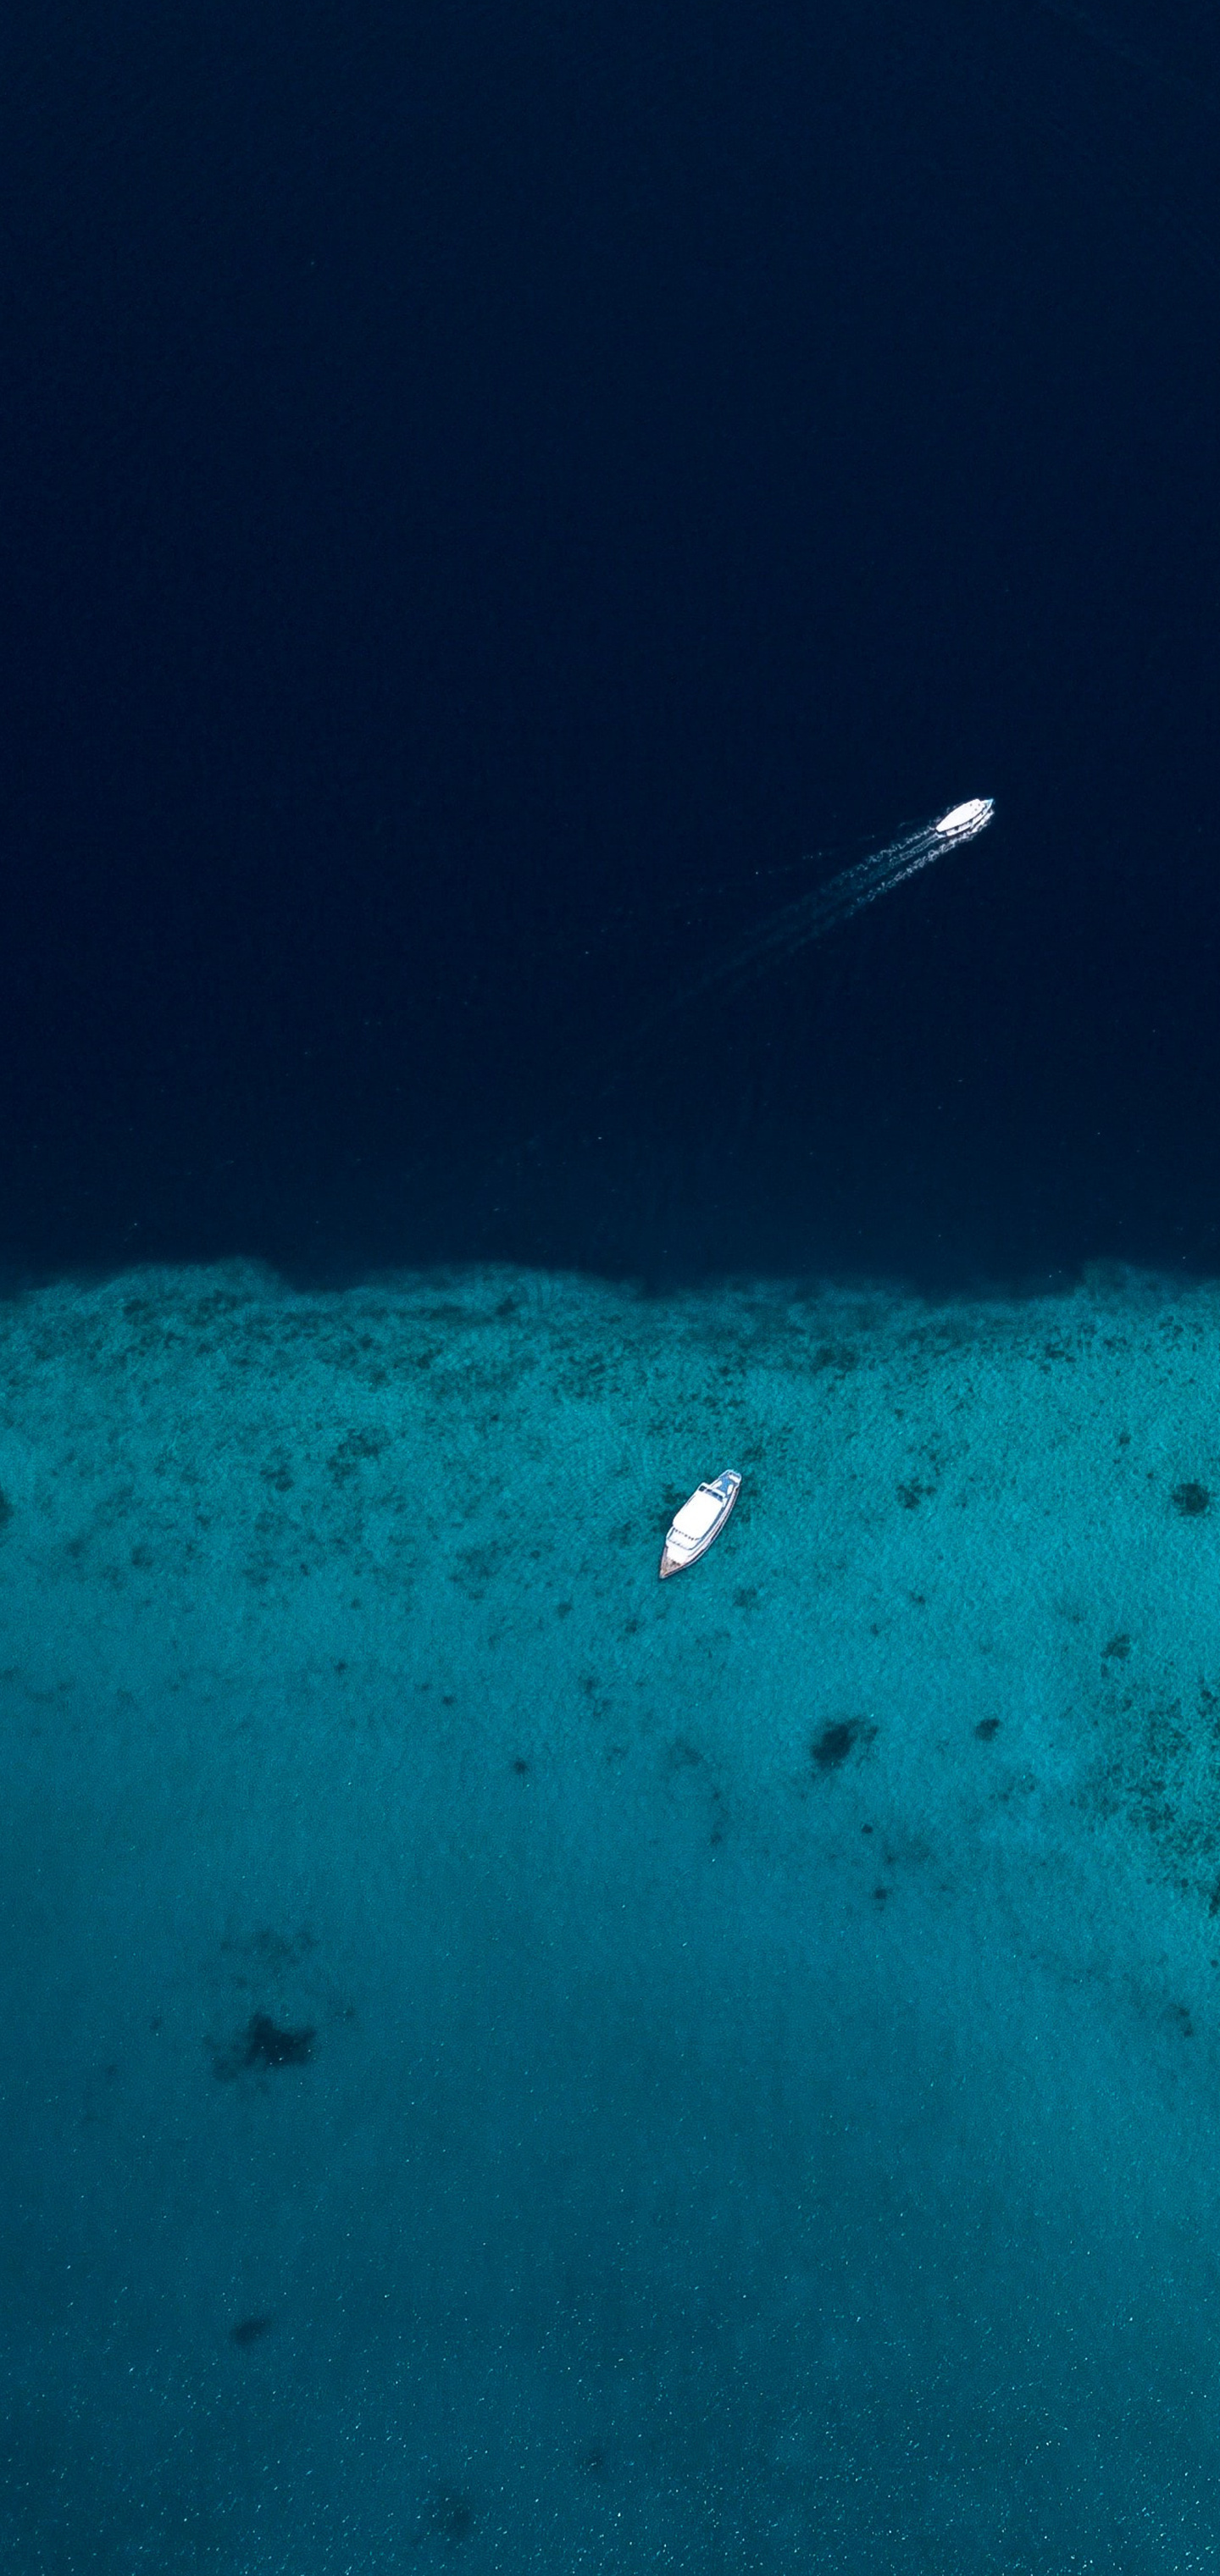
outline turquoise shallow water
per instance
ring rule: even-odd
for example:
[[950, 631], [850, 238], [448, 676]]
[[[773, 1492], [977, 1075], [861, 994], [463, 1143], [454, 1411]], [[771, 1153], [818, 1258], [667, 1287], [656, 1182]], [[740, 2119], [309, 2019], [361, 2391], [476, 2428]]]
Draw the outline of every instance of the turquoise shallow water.
[[[1103, 1274], [1055, 1301], [932, 1308], [896, 1297], [751, 1286], [655, 1301], [584, 1281], [495, 1270], [308, 1297], [257, 1271], [223, 1268], [50, 1289], [4, 1307], [0, 1451], [6, 2090], [0, 2186], [6, 2218], [7, 2563], [26, 2570], [294, 2571], [637, 2569], [1181, 2570], [1216, 2566], [1220, 2119], [1220, 1293]], [[656, 1559], [673, 1502], [726, 1463], [744, 1469], [743, 1499], [708, 1559], [662, 1589]]]

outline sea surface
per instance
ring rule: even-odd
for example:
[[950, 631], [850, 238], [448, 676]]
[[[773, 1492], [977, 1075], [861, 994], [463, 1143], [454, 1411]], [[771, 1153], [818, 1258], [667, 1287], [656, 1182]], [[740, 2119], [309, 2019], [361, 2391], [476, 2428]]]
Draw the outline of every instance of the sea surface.
[[[0, 36], [0, 2252], [0, 2553], [7, 2576], [782, 2576], [1173, 2576], [1220, 2567], [1220, 1085], [1217, 665], [1220, 40], [1203, 0], [641, 2], [183, 1], [11, 0]], [[742, 1498], [707, 1558], [661, 1587], [664, 1529], [694, 1485], [732, 1465]], [[929, 828], [976, 796], [995, 814], [969, 842]]]

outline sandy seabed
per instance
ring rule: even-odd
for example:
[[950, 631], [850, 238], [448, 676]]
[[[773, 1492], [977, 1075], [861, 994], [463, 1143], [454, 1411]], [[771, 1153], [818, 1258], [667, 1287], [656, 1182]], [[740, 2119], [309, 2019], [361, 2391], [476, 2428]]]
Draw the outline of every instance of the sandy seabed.
[[[0, 2529], [15, 2576], [280, 2576], [566, 2571], [1182, 2571], [1220, 2563], [1220, 1292], [1103, 1273], [1053, 1301], [929, 1306], [898, 1295], [747, 1285], [657, 1300], [580, 1279], [494, 1270], [310, 1296], [240, 1265], [45, 1289], [0, 1307], [0, 1692], [5, 2114], [0, 2149], [7, 2283], [0, 2326], [8, 2431]], [[666, 1520], [694, 1483], [731, 1463], [745, 1476], [738, 1509], [705, 1562], [662, 1589], [656, 1571]]]

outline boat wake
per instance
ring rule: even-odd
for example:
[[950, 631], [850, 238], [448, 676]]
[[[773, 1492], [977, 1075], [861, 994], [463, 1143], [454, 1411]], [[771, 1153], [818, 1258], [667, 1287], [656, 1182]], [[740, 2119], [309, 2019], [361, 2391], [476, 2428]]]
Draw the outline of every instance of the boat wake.
[[[612, 1048], [602, 1055], [597, 1103], [609, 1102], [625, 1078], [629, 1064], [659, 1031], [670, 1028], [675, 1018], [710, 993], [734, 991], [817, 942], [952, 849], [979, 836], [993, 819], [994, 804], [991, 798], [973, 798], [885, 844], [820, 885], [768, 914], [751, 930], [668, 989], [664, 1003], [646, 1019], [621, 1032]], [[540, 1138], [534, 1138], [530, 1152], [539, 1150]], [[587, 1107], [576, 1114], [586, 1120]]]
[[991, 798], [973, 798], [891, 842], [817, 888], [773, 912], [729, 952], [708, 964], [701, 977], [683, 991], [683, 1003], [715, 987], [731, 987], [752, 979], [759, 970], [790, 957], [827, 935], [952, 849], [978, 836], [991, 821], [995, 806]]

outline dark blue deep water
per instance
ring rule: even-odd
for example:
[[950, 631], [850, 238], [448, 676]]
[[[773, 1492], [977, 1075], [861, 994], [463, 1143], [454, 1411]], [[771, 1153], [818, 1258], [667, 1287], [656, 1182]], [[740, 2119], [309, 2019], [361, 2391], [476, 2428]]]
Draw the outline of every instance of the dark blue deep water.
[[[302, 1270], [486, 1255], [646, 1274], [856, 1266], [946, 1279], [1047, 1277], [1096, 1255], [1206, 1269], [1216, 1260], [1215, 411], [1219, 58], [1209, 11], [1190, 2], [742, 8], [225, 7], [14, 8], [3, 31], [4, 483], [3, 1254], [18, 1270], [255, 1249]], [[993, 840], [716, 1021], [710, 1089], [674, 1076], [709, 1024], [695, 1012], [630, 1058], [611, 1103], [598, 1103], [611, 1051], [760, 900], [755, 871], [834, 859], [979, 792], [998, 800]]]
[[[1162, 2575], [1220, 2565], [1220, 1998], [1212, 2008], [1220, 1879], [1220, 1219], [1218, 374], [1220, 31], [1204, 0], [674, 0], [12, 2], [0, 29], [0, 1737], [4, 1750], [4, 2542], [15, 2576], [379, 2576], [655, 2569]], [[771, 914], [972, 796], [995, 798], [994, 823], [819, 940], [753, 952]], [[746, 1471], [739, 1513], [707, 1564], [660, 1590], [655, 1560], [669, 1512], [730, 1459]]]

